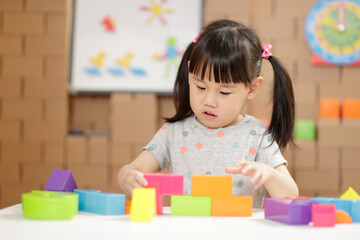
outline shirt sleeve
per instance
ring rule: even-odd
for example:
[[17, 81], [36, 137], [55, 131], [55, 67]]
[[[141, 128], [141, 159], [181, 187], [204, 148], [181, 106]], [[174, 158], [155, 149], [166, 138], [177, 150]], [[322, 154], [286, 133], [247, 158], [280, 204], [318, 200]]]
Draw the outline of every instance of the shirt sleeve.
[[169, 124], [165, 123], [158, 131], [147, 145], [143, 147], [144, 150], [148, 150], [155, 158], [158, 162], [162, 170], [164, 167], [169, 165], [170, 157], [169, 149], [168, 149], [169, 129], [168, 131]]
[[272, 141], [273, 140], [270, 134], [265, 134], [261, 141], [256, 157], [256, 161], [264, 163], [274, 168], [284, 163], [287, 167], [287, 162], [283, 156], [277, 143]]

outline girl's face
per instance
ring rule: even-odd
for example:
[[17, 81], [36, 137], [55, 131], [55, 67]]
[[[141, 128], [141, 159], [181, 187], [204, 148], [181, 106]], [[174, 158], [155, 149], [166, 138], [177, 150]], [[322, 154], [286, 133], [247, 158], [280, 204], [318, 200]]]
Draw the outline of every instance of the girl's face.
[[230, 83], [226, 84], [222, 83], [216, 83], [212, 73], [212, 78], [208, 80], [207, 76], [203, 81], [200, 77], [193, 74], [189, 73], [189, 87], [190, 105], [198, 121], [205, 126], [211, 128], [216, 128], [230, 126], [235, 124], [241, 121], [243, 117], [240, 112], [247, 98], [250, 91], [250, 88], [245, 87], [245, 85], [241, 83]]

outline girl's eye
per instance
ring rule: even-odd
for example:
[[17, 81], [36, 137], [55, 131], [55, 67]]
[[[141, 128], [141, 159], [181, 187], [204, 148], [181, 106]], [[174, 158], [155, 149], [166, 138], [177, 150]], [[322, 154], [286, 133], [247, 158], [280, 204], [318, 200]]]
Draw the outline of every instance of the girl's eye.
[[205, 90], [205, 88], [198, 86], [196, 87], [201, 90]]
[[223, 95], [229, 95], [231, 93], [225, 92], [219, 92]]

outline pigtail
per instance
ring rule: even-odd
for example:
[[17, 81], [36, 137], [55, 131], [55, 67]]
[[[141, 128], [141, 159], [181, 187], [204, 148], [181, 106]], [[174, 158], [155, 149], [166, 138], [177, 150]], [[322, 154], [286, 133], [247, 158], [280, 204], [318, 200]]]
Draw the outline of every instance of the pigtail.
[[293, 144], [293, 133], [295, 118], [295, 107], [294, 94], [290, 76], [286, 70], [276, 57], [270, 56], [268, 60], [269, 60], [273, 68], [274, 74], [274, 83], [273, 104], [273, 108], [271, 122], [268, 131], [277, 143], [281, 149], [284, 149], [288, 143]]
[[185, 52], [180, 63], [175, 82], [174, 87], [173, 93], [173, 97], [176, 113], [173, 117], [164, 119], [168, 122], [175, 122], [183, 119], [193, 114], [190, 104], [189, 93], [188, 74], [189, 76], [188, 62], [190, 59], [191, 54], [194, 43], [190, 43]]

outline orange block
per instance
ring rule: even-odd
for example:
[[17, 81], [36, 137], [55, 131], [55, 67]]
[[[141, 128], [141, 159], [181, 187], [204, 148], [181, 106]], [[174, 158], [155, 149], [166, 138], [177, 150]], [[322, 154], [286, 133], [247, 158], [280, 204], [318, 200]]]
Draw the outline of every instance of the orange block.
[[125, 214], [130, 214], [131, 205], [131, 201], [125, 201]]
[[227, 176], [201, 175], [192, 175], [192, 196], [210, 196], [212, 200], [211, 207], [211, 216], [251, 216], [252, 212], [252, 207], [253, 201], [251, 196], [232, 196], [232, 176], [227, 175]]
[[320, 100], [319, 109], [319, 116], [322, 118], [339, 118], [340, 116], [340, 103], [339, 99], [322, 99]]
[[342, 106], [342, 117], [348, 119], [360, 119], [360, 99], [344, 99]]
[[346, 212], [343, 210], [336, 210], [335, 213], [336, 223], [348, 223], [346, 224], [352, 223], [352, 219], [350, 215]]
[[192, 178], [192, 195], [195, 196], [209, 196], [213, 198], [211, 199], [218, 198], [227, 198], [232, 196], [232, 176], [227, 175], [227, 176], [204, 175], [193, 175]]
[[214, 216], [251, 216], [252, 214], [253, 199], [252, 196], [231, 196], [233, 197], [221, 198], [212, 198], [212, 204], [211, 215]]

